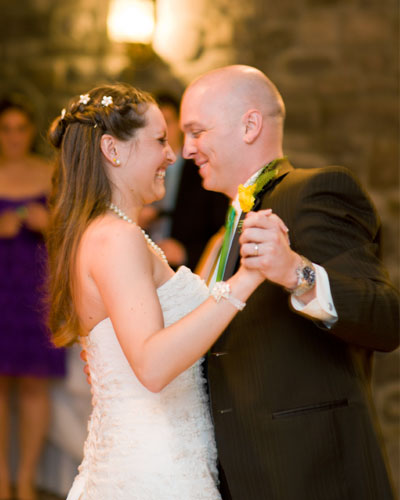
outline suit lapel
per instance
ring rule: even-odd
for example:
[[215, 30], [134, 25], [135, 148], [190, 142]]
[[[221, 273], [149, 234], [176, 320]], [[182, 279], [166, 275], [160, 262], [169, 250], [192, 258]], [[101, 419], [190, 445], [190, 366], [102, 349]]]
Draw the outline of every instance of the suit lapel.
[[[287, 159], [280, 164], [278, 175], [269, 181], [257, 195], [251, 211], [258, 211], [261, 205], [263, 199], [266, 195], [271, 193], [274, 189], [293, 168], [289, 161]], [[245, 217], [246, 213], [242, 212], [232, 242], [227, 261], [224, 274], [222, 279], [225, 280], [232, 276], [238, 267], [239, 253], [239, 239], [241, 231], [241, 223]]]

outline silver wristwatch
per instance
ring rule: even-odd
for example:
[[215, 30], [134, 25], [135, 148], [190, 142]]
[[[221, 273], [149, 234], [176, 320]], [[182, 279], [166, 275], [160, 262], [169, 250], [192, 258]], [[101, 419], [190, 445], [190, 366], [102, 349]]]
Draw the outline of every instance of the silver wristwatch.
[[316, 278], [316, 274], [314, 266], [311, 261], [304, 257], [305, 256], [301, 256], [301, 264], [297, 267], [296, 271], [297, 279], [297, 283], [295, 287], [287, 290], [295, 296], [301, 296], [306, 292], [312, 289], [315, 285]]

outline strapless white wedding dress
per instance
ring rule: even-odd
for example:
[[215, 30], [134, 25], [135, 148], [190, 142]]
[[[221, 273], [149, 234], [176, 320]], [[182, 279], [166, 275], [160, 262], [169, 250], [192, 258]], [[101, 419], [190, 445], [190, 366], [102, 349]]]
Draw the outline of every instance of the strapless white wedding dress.
[[[152, 393], [139, 382], [124, 355], [116, 336], [110, 319], [106, 318], [94, 327], [82, 341], [87, 353], [92, 382], [93, 408], [88, 427], [88, 435], [84, 448], [84, 458], [69, 494], [67, 500], [221, 500], [217, 485], [216, 458], [217, 454], [205, 385], [200, 360], [181, 374], [159, 393]], [[176, 274], [157, 290], [163, 313], [165, 326], [172, 324], [195, 308], [209, 296], [208, 289], [202, 280], [185, 267], [180, 267]]]

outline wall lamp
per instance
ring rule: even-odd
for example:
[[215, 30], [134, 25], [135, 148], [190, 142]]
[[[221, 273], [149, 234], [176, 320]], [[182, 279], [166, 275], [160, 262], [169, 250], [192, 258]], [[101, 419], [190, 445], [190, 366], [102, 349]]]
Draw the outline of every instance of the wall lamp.
[[153, 38], [155, 26], [155, 4], [154, 0], [111, 0], [109, 10], [107, 21], [108, 30], [108, 34], [111, 40], [118, 42], [138, 44], [151, 44]]

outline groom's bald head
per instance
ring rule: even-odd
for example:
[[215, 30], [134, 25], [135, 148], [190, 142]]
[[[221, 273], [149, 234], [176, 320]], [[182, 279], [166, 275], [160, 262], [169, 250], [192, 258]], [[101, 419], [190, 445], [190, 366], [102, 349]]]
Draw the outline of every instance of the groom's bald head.
[[233, 65], [213, 70], [199, 77], [190, 84], [186, 90], [185, 94], [195, 91], [203, 92], [210, 99], [218, 99], [218, 105], [228, 109], [229, 108], [236, 112], [243, 112], [251, 108], [255, 108], [260, 110], [264, 117], [269, 117], [283, 120], [285, 116], [285, 107], [281, 96], [276, 87], [266, 75], [259, 70], [253, 67], [242, 65]]

